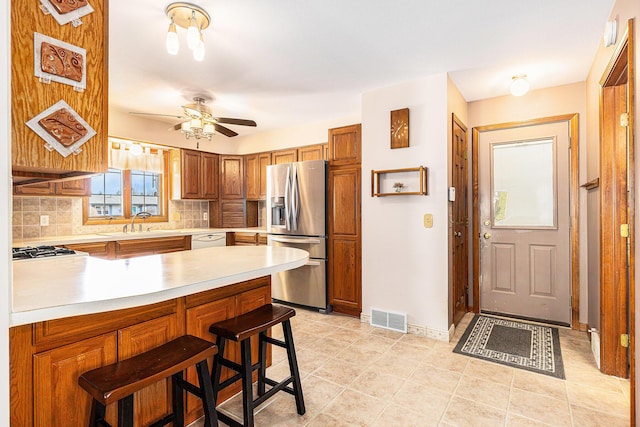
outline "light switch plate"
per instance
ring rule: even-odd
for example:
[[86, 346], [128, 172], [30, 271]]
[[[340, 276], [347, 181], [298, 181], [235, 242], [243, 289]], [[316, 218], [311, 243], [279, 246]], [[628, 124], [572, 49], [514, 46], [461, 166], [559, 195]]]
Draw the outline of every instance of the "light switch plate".
[[208, 220], [208, 212], [204, 212], [203, 215], [203, 220]]
[[432, 214], [424, 214], [424, 227], [427, 228], [432, 228], [433, 226], [433, 218]]
[[40, 215], [40, 225], [43, 226], [49, 226], [49, 216], [47, 215]]

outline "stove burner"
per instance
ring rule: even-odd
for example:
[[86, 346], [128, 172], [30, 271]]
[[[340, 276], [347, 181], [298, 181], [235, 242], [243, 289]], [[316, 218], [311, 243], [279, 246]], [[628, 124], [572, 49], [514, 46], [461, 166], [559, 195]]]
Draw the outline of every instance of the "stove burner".
[[43, 245], [45, 246], [30, 247], [26, 247], [12, 248], [12, 255], [14, 260], [19, 259], [28, 259], [49, 257], [56, 256], [67, 255], [71, 255], [75, 254], [75, 251], [65, 248]]

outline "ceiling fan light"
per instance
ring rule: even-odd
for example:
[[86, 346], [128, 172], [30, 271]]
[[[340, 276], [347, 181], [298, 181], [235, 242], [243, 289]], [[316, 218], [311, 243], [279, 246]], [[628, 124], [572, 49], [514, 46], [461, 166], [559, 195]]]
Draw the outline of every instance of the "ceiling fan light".
[[166, 38], [166, 48], [168, 53], [172, 55], [176, 55], [179, 50], [179, 41], [177, 33], [176, 25], [174, 22], [172, 18], [168, 31]]
[[191, 128], [190, 125], [190, 121], [186, 121], [181, 123], [181, 132], [187, 133], [185, 132], [190, 132]]
[[203, 129], [203, 133], [206, 135], [213, 135], [215, 132], [215, 128], [213, 124], [211, 123], [205, 123]]
[[205, 54], [205, 47], [203, 37], [201, 33], [200, 32], [200, 37], [198, 43], [196, 47], [193, 51], [193, 56], [195, 60], [199, 62], [203, 61]]
[[510, 87], [510, 91], [513, 96], [521, 96], [527, 93], [530, 87], [528, 80], [526, 79], [526, 75], [522, 74], [523, 75], [517, 75], [512, 77], [512, 82]]
[[193, 50], [196, 48], [200, 38], [200, 32], [198, 28], [197, 23], [195, 16], [195, 11], [192, 11], [192, 16], [190, 20], [190, 24], [187, 31], [187, 42], [189, 49]]
[[194, 118], [190, 120], [190, 129], [193, 130], [198, 129], [202, 129], [202, 121], [198, 118]]

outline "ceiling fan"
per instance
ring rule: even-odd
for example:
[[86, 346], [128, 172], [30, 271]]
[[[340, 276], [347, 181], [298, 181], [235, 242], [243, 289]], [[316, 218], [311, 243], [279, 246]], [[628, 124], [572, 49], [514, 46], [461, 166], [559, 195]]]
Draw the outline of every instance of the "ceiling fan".
[[191, 137], [198, 139], [205, 138], [210, 140], [214, 133], [217, 132], [228, 137], [233, 137], [238, 135], [238, 133], [220, 124], [226, 124], [256, 127], [256, 122], [252, 120], [233, 118], [214, 117], [211, 110], [212, 109], [205, 105], [205, 100], [201, 97], [194, 97], [193, 102], [182, 106], [183, 111], [183, 115], [173, 115], [149, 113], [131, 112], [129, 114], [140, 115], [172, 117], [179, 119], [183, 119], [183, 121], [170, 128], [169, 130], [179, 130], [185, 135], [188, 140]]

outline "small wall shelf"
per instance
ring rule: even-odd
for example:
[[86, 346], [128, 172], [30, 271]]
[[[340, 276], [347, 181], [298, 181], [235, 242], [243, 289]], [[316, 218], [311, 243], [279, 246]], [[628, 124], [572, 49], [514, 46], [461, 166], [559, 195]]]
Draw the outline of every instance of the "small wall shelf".
[[427, 182], [427, 168], [422, 166], [412, 168], [395, 169], [387, 170], [371, 170], [371, 197], [391, 196], [414, 195], [428, 195]]

